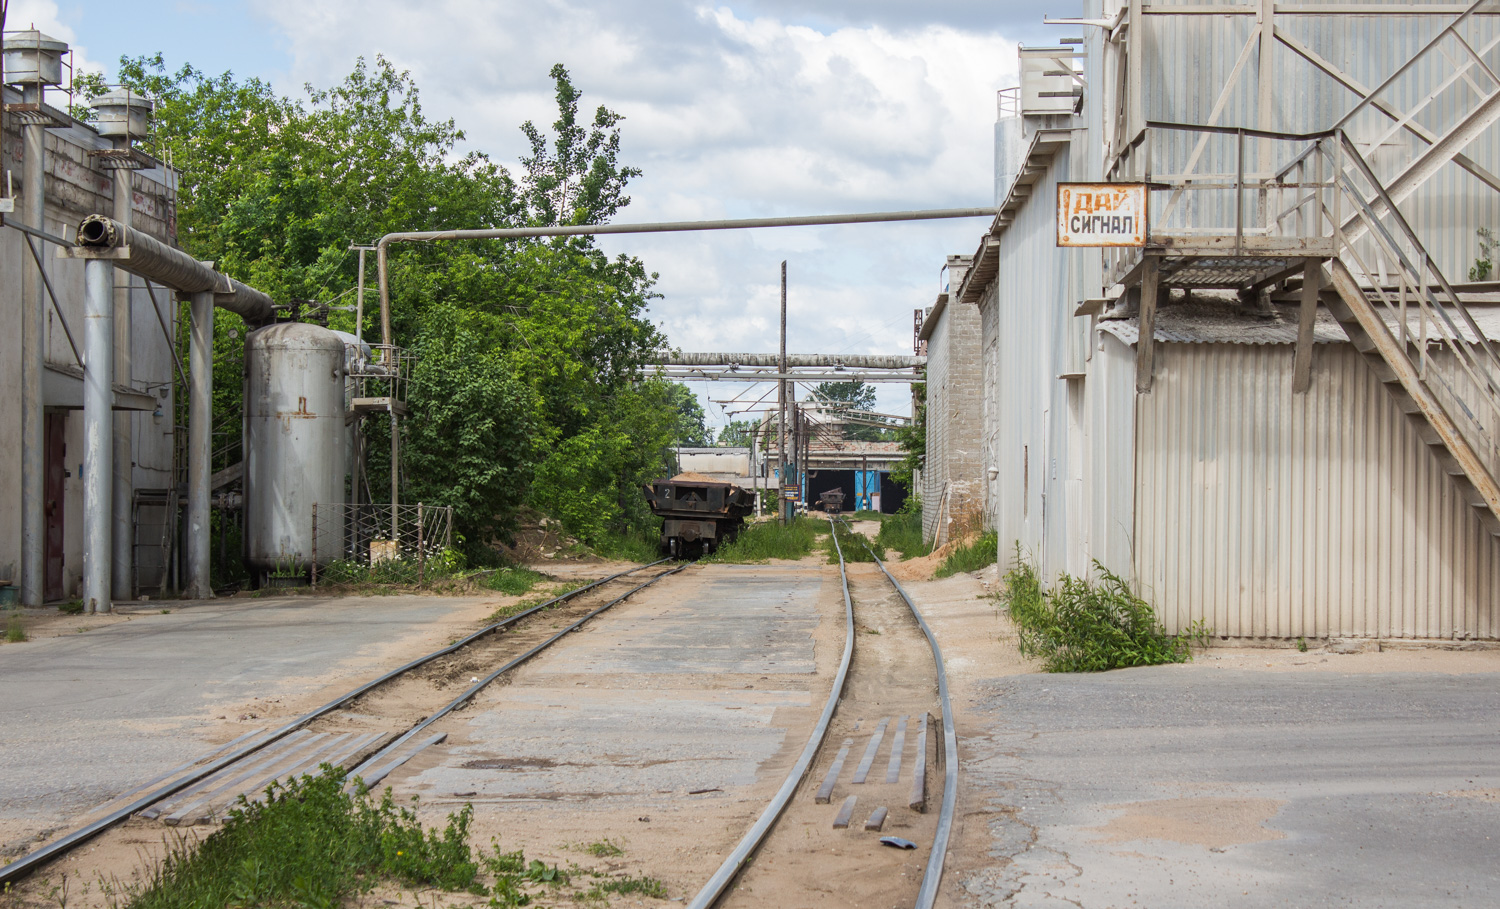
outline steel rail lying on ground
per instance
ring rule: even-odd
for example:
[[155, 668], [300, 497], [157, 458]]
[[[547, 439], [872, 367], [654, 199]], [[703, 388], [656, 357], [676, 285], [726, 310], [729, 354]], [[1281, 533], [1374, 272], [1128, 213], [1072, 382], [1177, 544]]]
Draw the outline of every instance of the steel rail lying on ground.
[[932, 909], [941, 882], [956, 801], [958, 762], [956, 734], [943, 658], [939, 644], [920, 610], [870, 547], [861, 540], [864, 546], [887, 579], [895, 588], [917, 621], [930, 646], [936, 669], [943, 724], [944, 750], [944, 793], [931, 852], [915, 906], [919, 909]]
[[[462, 648], [482, 637], [504, 628], [540, 610], [574, 598], [606, 583], [668, 561], [663, 559], [594, 581], [475, 632], [451, 645], [418, 658], [379, 677], [292, 721], [252, 744], [206, 765], [199, 770], [143, 796], [126, 806], [0, 868], [0, 885], [13, 883], [48, 861], [65, 853], [149, 806], [217, 773], [221, 769], [243, 759], [329, 713], [340, 708], [394, 678]], [[660, 575], [649, 583], [682, 569], [678, 568]]]
[[759, 847], [789, 803], [792, 796], [802, 781], [822, 744], [843, 691], [852, 658], [854, 642], [854, 626], [852, 606], [841, 548], [830, 525], [830, 531], [838, 555], [845, 607], [846, 633], [842, 660], [831, 691], [822, 713], [802, 753], [771, 802], [754, 825], [741, 840], [715, 873], [688, 905], [686, 909], [707, 909], [718, 901], [755, 851]]

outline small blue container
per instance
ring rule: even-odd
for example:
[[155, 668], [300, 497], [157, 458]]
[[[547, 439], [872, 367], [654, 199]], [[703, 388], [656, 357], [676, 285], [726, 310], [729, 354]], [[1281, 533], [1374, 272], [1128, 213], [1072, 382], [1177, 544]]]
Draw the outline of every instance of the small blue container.
[[19, 602], [19, 588], [15, 586], [0, 586], [0, 607], [16, 606]]

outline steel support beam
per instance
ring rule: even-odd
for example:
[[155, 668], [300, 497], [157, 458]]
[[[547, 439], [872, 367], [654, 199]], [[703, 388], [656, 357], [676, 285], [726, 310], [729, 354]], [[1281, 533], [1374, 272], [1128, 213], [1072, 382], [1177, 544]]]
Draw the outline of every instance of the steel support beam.
[[111, 512], [113, 443], [112, 397], [114, 342], [113, 268], [108, 261], [94, 259], [85, 262], [85, 283], [84, 492], [84, 537], [82, 599], [88, 613], [107, 613], [111, 611], [112, 516]]
[[212, 411], [214, 292], [207, 291], [192, 294], [190, 306], [190, 373], [188, 445], [188, 495], [184, 552], [186, 564], [185, 595], [192, 599], [212, 598], [210, 574], [210, 522]]
[[1304, 394], [1310, 390], [1315, 321], [1322, 281], [1322, 260], [1309, 257], [1303, 263], [1303, 281], [1298, 328], [1294, 357], [1293, 382], [1293, 393]]
[[[45, 291], [41, 272], [43, 265], [38, 261], [33, 268], [23, 268], [21, 336], [21, 532], [21, 602], [28, 606], [42, 606], [45, 584], [45, 491], [43, 366], [45, 358]], [[23, 128], [23, 171], [24, 215], [28, 225], [37, 230], [44, 229], [45, 203], [44, 139], [45, 125], [28, 123]], [[28, 103], [40, 102], [40, 89], [28, 88], [24, 97]]]

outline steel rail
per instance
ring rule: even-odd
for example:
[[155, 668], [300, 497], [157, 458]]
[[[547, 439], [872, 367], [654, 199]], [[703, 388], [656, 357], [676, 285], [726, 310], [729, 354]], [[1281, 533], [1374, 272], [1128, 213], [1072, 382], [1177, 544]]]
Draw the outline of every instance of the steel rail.
[[838, 554], [845, 609], [846, 633], [842, 659], [825, 707], [802, 753], [768, 806], [754, 825], [745, 835], [715, 873], [688, 905], [686, 909], [707, 909], [718, 901], [764, 840], [789, 803], [792, 796], [803, 780], [825, 738], [834, 713], [842, 696], [851, 662], [854, 645], [854, 620], [844, 559], [830, 520], [830, 533]]
[[931, 909], [935, 902], [941, 882], [956, 803], [958, 760], [955, 728], [942, 652], [933, 632], [919, 609], [899, 583], [886, 568], [883, 562], [865, 542], [860, 540], [876, 564], [904, 601], [917, 621], [928, 641], [935, 663], [943, 723], [944, 747], [944, 791], [937, 827], [927, 865], [915, 905], [917, 909]]
[[594, 581], [475, 632], [449, 646], [420, 657], [369, 682], [288, 723], [254, 743], [205, 765], [199, 770], [140, 797], [128, 805], [0, 868], [0, 886], [17, 881], [43, 864], [67, 852], [151, 805], [211, 776], [226, 767], [251, 755], [327, 714], [343, 707], [373, 689], [403, 674], [462, 648], [482, 637], [502, 629], [538, 611], [574, 598], [613, 580], [669, 561], [663, 559]]

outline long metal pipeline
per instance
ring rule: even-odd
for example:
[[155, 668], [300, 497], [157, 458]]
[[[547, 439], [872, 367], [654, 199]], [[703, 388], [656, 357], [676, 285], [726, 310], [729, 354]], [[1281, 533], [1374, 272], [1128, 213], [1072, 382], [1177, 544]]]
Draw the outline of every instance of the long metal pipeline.
[[787, 354], [783, 357], [775, 353], [717, 352], [669, 352], [650, 360], [652, 364], [668, 366], [722, 366], [735, 365], [748, 367], [773, 368], [779, 365], [784, 368], [829, 368], [844, 367], [854, 369], [907, 369], [923, 367], [927, 364], [927, 357], [894, 355], [826, 354]]
[[389, 348], [392, 343], [388, 265], [388, 248], [392, 242], [421, 242], [489, 239], [522, 239], [543, 237], [708, 231], [801, 226], [818, 226], [993, 217], [998, 210], [992, 207], [957, 209], [942, 209], [760, 218], [626, 224], [598, 224], [513, 228], [501, 228], [395, 232], [382, 236], [377, 243], [377, 266], [381, 314], [382, 344]]
[[116, 267], [164, 285], [184, 294], [213, 292], [216, 306], [238, 314], [253, 324], [273, 321], [275, 305], [269, 296], [219, 272], [182, 251], [171, 247], [151, 236], [103, 215], [93, 214], [83, 219], [75, 233], [77, 246], [94, 249], [130, 248], [129, 259], [113, 260]]

